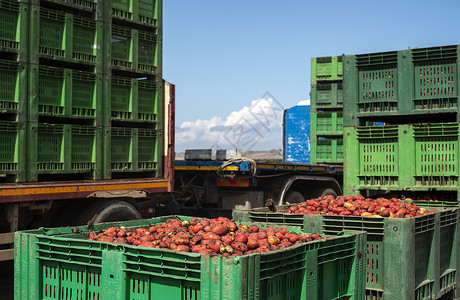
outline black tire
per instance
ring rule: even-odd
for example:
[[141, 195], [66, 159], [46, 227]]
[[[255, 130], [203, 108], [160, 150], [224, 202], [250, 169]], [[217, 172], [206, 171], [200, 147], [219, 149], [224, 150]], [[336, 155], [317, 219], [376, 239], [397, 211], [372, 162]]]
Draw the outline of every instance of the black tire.
[[305, 199], [303, 195], [300, 192], [296, 191], [290, 191], [286, 196], [284, 200], [284, 203], [289, 202], [290, 204], [295, 203], [300, 203], [304, 201], [305, 201]]
[[141, 215], [135, 207], [128, 203], [123, 201], [117, 200], [100, 200], [83, 209], [79, 216], [77, 217], [76, 221], [76, 225], [86, 225], [91, 219], [93, 224], [105, 222], [122, 221], [141, 219]]
[[337, 196], [337, 195], [335, 191], [333, 189], [329, 188], [322, 188], [318, 189], [313, 192], [311, 197], [314, 198], [323, 197], [328, 195], [332, 195], [335, 199]]

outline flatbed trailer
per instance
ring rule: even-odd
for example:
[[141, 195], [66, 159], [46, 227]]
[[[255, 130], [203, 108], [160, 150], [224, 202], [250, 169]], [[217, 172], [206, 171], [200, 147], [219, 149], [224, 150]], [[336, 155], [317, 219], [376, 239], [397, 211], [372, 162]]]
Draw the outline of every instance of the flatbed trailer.
[[272, 203], [276, 205], [280, 205], [286, 202], [300, 202], [305, 199], [327, 195], [342, 195], [343, 175], [343, 165], [325, 165], [302, 164], [279, 162], [257, 161], [242, 158], [228, 161], [175, 161], [175, 184], [176, 198], [186, 206], [210, 207], [227, 209], [259, 207]]

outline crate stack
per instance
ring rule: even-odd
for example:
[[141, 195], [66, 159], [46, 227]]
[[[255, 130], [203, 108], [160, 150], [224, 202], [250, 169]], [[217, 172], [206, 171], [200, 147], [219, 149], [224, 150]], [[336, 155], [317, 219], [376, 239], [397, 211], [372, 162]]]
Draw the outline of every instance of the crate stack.
[[[344, 58], [344, 121], [345, 157], [344, 194], [358, 194], [365, 190], [376, 191], [413, 191], [429, 194], [436, 193], [445, 200], [458, 201], [460, 188], [459, 179], [460, 172], [459, 159], [459, 128], [460, 114], [458, 89], [460, 84], [459, 45], [446, 46], [346, 56]], [[382, 122], [384, 126], [365, 126], [370, 122]]]
[[8, 0], [1, 0], [0, 5], [0, 121], [0, 182], [5, 181], [9, 182], [26, 181], [27, 177], [26, 166], [27, 123], [28, 119], [27, 111], [28, 103], [28, 43], [29, 11], [29, 3], [24, 1]]
[[161, 148], [159, 136], [158, 123], [161, 119], [162, 72], [161, 63], [161, 0], [152, 1], [40, 0], [21, 1], [11, 0], [0, 0], [0, 19], [3, 25], [0, 31], [0, 138], [3, 146], [0, 155], [0, 182], [108, 179], [130, 177], [132, 172], [148, 176], [157, 175], [159, 167], [158, 152]]
[[311, 63], [311, 126], [310, 130], [311, 144], [311, 157], [310, 159], [312, 164], [322, 163], [343, 164], [343, 104], [342, 81], [343, 77], [342, 66], [342, 56], [333, 56], [331, 57], [324, 57], [312, 58]]
[[105, 45], [109, 45], [107, 51], [106, 75], [104, 81], [105, 100], [103, 109], [104, 113], [104, 178], [157, 177], [162, 167], [161, 152], [163, 148], [160, 128], [163, 116], [162, 95], [162, 0], [125, 1], [119, 0], [113, 0], [110, 7], [105, 10], [104, 16], [107, 20], [104, 30]]

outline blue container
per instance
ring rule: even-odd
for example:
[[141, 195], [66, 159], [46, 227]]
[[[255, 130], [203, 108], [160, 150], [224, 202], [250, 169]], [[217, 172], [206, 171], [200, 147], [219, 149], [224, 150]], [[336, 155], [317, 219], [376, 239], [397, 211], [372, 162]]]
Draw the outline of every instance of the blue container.
[[283, 161], [289, 163], [310, 163], [310, 105], [299, 105], [284, 110], [283, 119]]

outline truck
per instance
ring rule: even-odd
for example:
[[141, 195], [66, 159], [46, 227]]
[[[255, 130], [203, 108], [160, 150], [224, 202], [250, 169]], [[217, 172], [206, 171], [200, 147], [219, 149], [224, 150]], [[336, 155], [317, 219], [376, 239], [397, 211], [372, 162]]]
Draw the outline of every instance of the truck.
[[343, 166], [339, 164], [308, 164], [310, 150], [309, 135], [310, 124], [309, 105], [302, 105], [284, 110], [283, 123], [283, 161], [257, 161], [243, 157], [240, 149], [222, 150], [217, 150], [214, 161], [212, 149], [191, 149], [185, 151], [185, 161], [175, 160], [175, 199], [187, 211], [190, 207], [199, 208], [206, 208], [208, 212], [217, 209], [224, 213], [236, 209], [247, 209], [271, 205], [281, 205], [285, 203], [298, 203], [306, 199], [330, 195], [337, 196], [343, 193]]
[[7, 0], [0, 3], [0, 17], [5, 29], [0, 32], [0, 148], [0, 261], [13, 259], [13, 233], [18, 230], [48, 226], [68, 226], [118, 220], [139, 219], [148, 208], [165, 199], [163, 195], [172, 192], [174, 176], [174, 119], [175, 85], [163, 80], [162, 65], [162, 1], [133, 1], [125, 5], [115, 1], [23, 1]]

